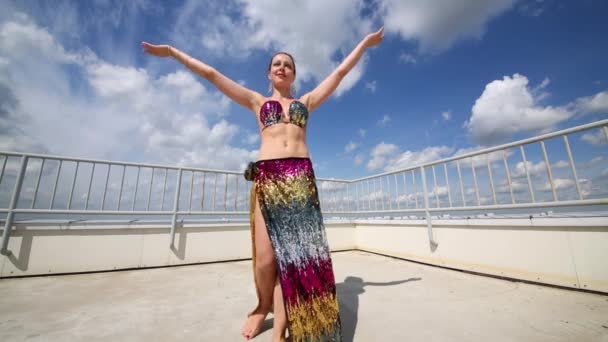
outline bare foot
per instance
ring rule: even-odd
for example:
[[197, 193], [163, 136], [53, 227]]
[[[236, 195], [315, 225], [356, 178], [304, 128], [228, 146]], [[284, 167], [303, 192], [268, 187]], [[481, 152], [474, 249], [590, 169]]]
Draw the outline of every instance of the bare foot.
[[250, 316], [248, 317], [242, 330], [242, 335], [247, 339], [252, 339], [260, 333], [263, 323], [269, 311], [268, 309], [265, 310], [260, 308]]
[[284, 336], [280, 337], [274, 337], [273, 335], [272, 342], [286, 342], [286, 338]]

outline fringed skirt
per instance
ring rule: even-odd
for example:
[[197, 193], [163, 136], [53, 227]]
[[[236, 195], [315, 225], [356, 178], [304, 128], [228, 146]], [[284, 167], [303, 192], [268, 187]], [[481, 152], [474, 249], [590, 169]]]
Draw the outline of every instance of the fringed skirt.
[[[283, 295], [289, 333], [293, 341], [341, 341], [341, 327], [335, 281], [332, 263], [322, 216], [312, 163], [309, 158], [284, 158], [278, 159], [263, 160], [256, 162], [253, 171], [253, 185], [251, 195], [251, 230], [253, 246], [254, 276], [255, 280], [255, 234], [254, 220], [255, 200], [259, 203], [278, 266], [278, 274]], [[259, 306], [259, 289], [256, 279], [256, 286]]]

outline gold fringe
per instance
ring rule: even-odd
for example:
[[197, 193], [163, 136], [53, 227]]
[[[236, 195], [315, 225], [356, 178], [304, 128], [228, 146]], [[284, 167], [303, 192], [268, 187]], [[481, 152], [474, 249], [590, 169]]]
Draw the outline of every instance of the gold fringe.
[[335, 295], [330, 293], [320, 296], [314, 296], [311, 300], [303, 302], [298, 301], [296, 305], [290, 307], [288, 312], [290, 334], [293, 338], [294, 342], [302, 341], [310, 339], [315, 341], [320, 336], [326, 333], [331, 333], [336, 326], [339, 316], [338, 301]]
[[[289, 205], [295, 202], [302, 204], [308, 201], [314, 193], [315, 189], [313, 180], [309, 177], [305, 175], [300, 175], [295, 177], [285, 179], [280, 182], [265, 182], [264, 184], [260, 184], [266, 205], [273, 207], [280, 205], [284, 206]], [[284, 191], [289, 188], [288, 192]]]

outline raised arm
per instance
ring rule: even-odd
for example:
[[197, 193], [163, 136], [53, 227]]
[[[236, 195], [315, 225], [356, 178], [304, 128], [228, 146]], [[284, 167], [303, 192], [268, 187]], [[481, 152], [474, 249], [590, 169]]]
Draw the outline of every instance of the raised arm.
[[377, 45], [382, 41], [384, 28], [382, 27], [377, 31], [366, 36], [353, 50], [335, 70], [312, 91], [304, 95], [301, 100], [308, 108], [311, 112], [327, 99], [335, 90], [343, 79], [357, 63], [367, 48]]
[[264, 100], [262, 95], [243, 86], [227, 77], [214, 68], [194, 58], [172, 46], [166, 45], [153, 45], [143, 41], [141, 44], [145, 52], [158, 57], [172, 57], [188, 68], [188, 69], [206, 79], [215, 86], [228, 97], [239, 104], [255, 112]]

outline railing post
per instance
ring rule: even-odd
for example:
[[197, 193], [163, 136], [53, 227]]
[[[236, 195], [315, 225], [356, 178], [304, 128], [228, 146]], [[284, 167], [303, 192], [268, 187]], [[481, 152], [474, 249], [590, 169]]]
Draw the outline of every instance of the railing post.
[[16, 208], [24, 177], [28, 160], [28, 156], [22, 156], [21, 161], [20, 170], [16, 181], [11, 200], [4, 228], [0, 250], [0, 254], [7, 256], [11, 255], [11, 253], [8, 249], [8, 244], [12, 227], [14, 215], [14, 209]]
[[424, 199], [425, 211], [427, 223], [427, 228], [429, 237], [429, 241], [431, 245], [436, 245], [438, 244], [434, 241], [432, 229], [432, 223], [429, 208], [429, 204], [427, 187], [426, 178], [424, 167], [425, 166], [421, 166], [420, 168], [422, 179], [423, 185]]
[[568, 135], [563, 135], [563, 138], [566, 149], [569, 159], [571, 170], [575, 183], [578, 195], [580, 200], [583, 200], [583, 195], [581, 190], [580, 187], [575, 165], [572, 154], [567, 136]]
[[411, 170], [413, 186], [413, 191], [415, 203], [415, 208], [418, 209], [418, 199], [417, 188], [415, 178], [415, 174], [414, 169]]
[[358, 187], [358, 183], [354, 183], [355, 185], [355, 208], [358, 213], [359, 210], [359, 198]]
[[176, 228], [177, 220], [177, 216], [181, 186], [181, 182], [182, 174], [183, 170], [180, 168], [178, 172], [178, 175], [176, 185], [176, 191], [174, 200], [173, 213], [171, 229], [170, 236], [170, 248], [174, 248], [174, 244]]
[[528, 168], [527, 161], [523, 145], [520, 145], [520, 151], [522, 155], [522, 158], [528, 184], [528, 187], [530, 192], [532, 203], [535, 203], [535, 198], [531, 180]]
[[36, 201], [40, 183], [41, 178], [43, 169], [45, 164], [46, 159], [42, 159], [42, 163], [39, 171], [38, 174], [37, 180], [34, 192], [34, 197], [32, 201], [31, 209], [34, 209]]
[[503, 150], [503, 156], [502, 154], [505, 169], [505, 173], [506, 175], [510, 193], [512, 204], [515, 204], [515, 199], [513, 191], [511, 178], [507, 160], [506, 157], [506, 150]]
[[444, 163], [444, 168], [446, 183], [448, 196], [449, 206], [451, 209], [452, 205], [451, 190], [450, 186], [448, 173], [447, 168], [447, 163]]

